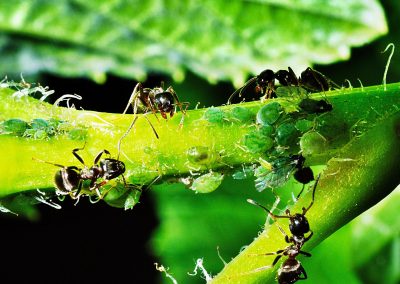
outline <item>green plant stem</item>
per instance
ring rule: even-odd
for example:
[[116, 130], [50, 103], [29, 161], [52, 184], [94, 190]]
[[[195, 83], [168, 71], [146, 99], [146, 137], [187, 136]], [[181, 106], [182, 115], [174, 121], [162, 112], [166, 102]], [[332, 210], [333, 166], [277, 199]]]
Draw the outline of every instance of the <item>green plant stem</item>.
[[[323, 173], [319, 182], [313, 207], [307, 213], [307, 217], [314, 235], [303, 247], [303, 251], [309, 251], [335, 231], [388, 195], [400, 182], [400, 176], [398, 172], [400, 165], [400, 111], [383, 120], [360, 137], [352, 139], [334, 158], [330, 159]], [[275, 224], [265, 226], [265, 231], [218, 274], [211, 283], [273, 283], [276, 274], [282, 260], [277, 263], [275, 267], [256, 272], [257, 268], [271, 265], [276, 256], [269, 256], [261, 255], [270, 252], [274, 252], [287, 246], [282, 235]], [[309, 206], [311, 198], [311, 191], [291, 209], [292, 213], [301, 212], [301, 208]], [[281, 219], [276, 222], [289, 233], [287, 219]], [[302, 261], [307, 271], [307, 258], [299, 257]]]
[[[187, 112], [182, 128], [179, 124], [183, 115], [179, 112], [166, 122], [159, 114], [158, 119], [152, 114], [147, 115], [161, 138], [157, 139], [147, 121], [140, 115], [134, 127], [122, 142], [120, 159], [125, 162], [127, 170], [125, 177], [131, 184], [147, 184], [160, 175], [162, 181], [188, 176], [194, 171], [205, 172], [211, 170], [226, 173], [237, 167], [258, 162], [260, 154], [249, 152], [243, 145], [243, 137], [256, 128], [254, 119], [244, 122], [232, 118], [231, 111], [239, 105], [230, 105], [217, 108], [223, 112], [223, 118], [204, 119], [204, 115], [209, 109], [192, 110]], [[11, 97], [12, 90], [0, 89], [0, 121], [17, 118], [27, 121], [39, 118], [47, 119], [51, 118], [66, 121], [66, 132], [48, 139], [36, 140], [29, 138], [6, 135], [0, 136], [2, 162], [0, 166], [0, 196], [41, 188], [53, 187], [53, 178], [57, 168], [53, 165], [37, 162], [33, 157], [50, 162], [68, 166], [74, 165], [81, 166], [71, 153], [72, 149], [86, 147], [80, 153], [87, 165], [91, 165], [96, 154], [105, 149], [109, 150], [113, 157], [117, 157], [117, 146], [119, 140], [127, 130], [133, 119], [133, 115], [102, 113], [56, 107], [29, 97], [15, 98]], [[319, 132], [330, 142], [324, 154], [309, 157], [310, 164], [320, 164], [325, 162], [350, 140], [355, 125], [362, 121], [369, 127], [389, 114], [397, 111], [400, 104], [399, 88], [400, 84], [390, 84], [384, 92], [382, 86], [370, 87], [362, 89], [348, 89], [316, 95], [327, 99], [333, 104], [333, 111], [322, 115], [319, 120]], [[196, 146], [205, 146], [214, 158], [201, 165], [193, 164], [188, 161], [187, 150]], [[239, 104], [254, 116], [264, 103], [257, 102]], [[297, 105], [298, 99], [275, 99], [289, 109]], [[70, 134], [81, 129], [86, 130], [84, 139], [75, 138]]]

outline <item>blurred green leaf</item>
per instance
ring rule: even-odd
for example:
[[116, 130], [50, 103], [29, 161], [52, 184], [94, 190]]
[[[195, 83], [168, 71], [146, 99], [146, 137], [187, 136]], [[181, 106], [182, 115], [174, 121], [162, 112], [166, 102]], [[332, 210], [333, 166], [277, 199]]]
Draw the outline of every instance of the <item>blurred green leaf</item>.
[[[151, 191], [156, 201], [157, 210], [161, 223], [153, 237], [152, 244], [154, 252], [161, 260], [161, 264], [169, 268], [169, 272], [176, 278], [179, 283], [204, 283], [204, 279], [199, 276], [190, 276], [186, 273], [193, 273], [197, 258], [203, 258], [204, 266], [210, 274], [214, 275], [223, 268], [223, 261], [218, 257], [217, 246], [222, 257], [227, 263], [239, 252], [240, 248], [250, 243], [260, 230], [266, 218], [246, 202], [246, 198], [251, 197], [267, 204], [273, 204], [273, 194], [260, 194], [254, 190], [254, 181], [249, 179], [238, 181], [227, 177], [217, 191], [207, 194], [197, 194], [193, 191], [179, 186], [158, 186]], [[166, 278], [162, 283], [171, 283]], [[241, 188], [237, 191], [233, 191], [232, 188]]]
[[361, 267], [369, 261], [389, 242], [399, 235], [400, 231], [400, 218], [398, 217], [400, 200], [400, 187], [397, 187], [397, 189], [391, 193], [391, 195], [386, 198], [352, 222], [352, 243], [353, 253], [357, 252], [357, 260], [353, 265], [357, 267]]
[[232, 1], [205, 1], [201, 3], [188, 1], [99, 1], [63, 0], [55, 2], [43, 0], [1, 1], [0, 6], [0, 32], [4, 33], [0, 39], [0, 48], [2, 56], [0, 73], [30, 73], [44, 70], [70, 76], [88, 76], [100, 80], [106, 72], [142, 80], [148, 72], [160, 72], [170, 75], [176, 80], [182, 80], [186, 68], [211, 81], [232, 80], [239, 86], [250, 72], [256, 74], [267, 67], [273, 69], [283, 68], [289, 65], [298, 70], [314, 63], [326, 63], [348, 58], [352, 46], [362, 45], [387, 32], [385, 17], [379, 4], [375, 0], [329, 1]]

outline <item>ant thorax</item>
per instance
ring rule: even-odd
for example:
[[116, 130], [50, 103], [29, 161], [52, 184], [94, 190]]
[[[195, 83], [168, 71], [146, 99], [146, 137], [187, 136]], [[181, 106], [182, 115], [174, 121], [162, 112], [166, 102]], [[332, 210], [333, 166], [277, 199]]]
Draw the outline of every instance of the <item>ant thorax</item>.
[[293, 235], [292, 237], [293, 243], [294, 243], [301, 247], [303, 246], [306, 240], [307, 239], [303, 236], [305, 235]]
[[102, 168], [97, 165], [95, 165], [89, 168], [85, 166], [81, 171], [81, 179], [89, 179], [87, 180], [97, 179], [101, 177], [102, 177], [104, 172]]
[[300, 250], [300, 246], [297, 244], [295, 245], [291, 245], [287, 248], [285, 253], [284, 254], [288, 256], [290, 258], [294, 258], [298, 255]]

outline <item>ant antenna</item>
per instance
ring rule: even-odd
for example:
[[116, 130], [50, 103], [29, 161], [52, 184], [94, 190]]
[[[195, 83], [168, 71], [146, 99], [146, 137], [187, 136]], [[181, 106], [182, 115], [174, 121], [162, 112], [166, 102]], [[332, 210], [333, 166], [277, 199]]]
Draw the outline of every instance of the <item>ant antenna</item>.
[[268, 209], [264, 206], [254, 200], [250, 199], [247, 199], [247, 203], [248, 201], [249, 203], [257, 206], [263, 209], [275, 220], [277, 218], [290, 218], [290, 216], [286, 216], [276, 215], [274, 214]]
[[33, 160], [44, 163], [50, 164], [58, 167], [65, 168], [65, 166], [58, 164], [46, 161], [33, 157], [32, 156], [32, 160]]
[[129, 107], [132, 103], [135, 95], [136, 95], [138, 87], [139, 88], [141, 88], [141, 83], [139, 83], [141, 82], [137, 83], [131, 94], [130, 99], [129, 97], [128, 103], [122, 114], [126, 114], [127, 111]]
[[230, 105], [232, 100], [237, 93], [239, 98], [240, 98], [242, 93], [247, 89], [252, 82], [257, 80], [257, 76], [255, 77], [254, 77], [245, 82], [244, 85], [233, 92], [228, 99], [227, 104], [228, 105]]

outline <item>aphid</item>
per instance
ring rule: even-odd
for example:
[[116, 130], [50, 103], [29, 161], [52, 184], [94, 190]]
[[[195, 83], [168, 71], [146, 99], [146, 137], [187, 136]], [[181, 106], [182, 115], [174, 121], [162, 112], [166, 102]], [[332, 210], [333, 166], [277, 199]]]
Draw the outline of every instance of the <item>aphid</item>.
[[[152, 112], [158, 120], [156, 113], [159, 112], [164, 119], [167, 119], [167, 113], [171, 118], [175, 112], [176, 106], [178, 106], [182, 112], [182, 117], [180, 125], [183, 125], [183, 121], [186, 110], [190, 103], [181, 103], [177, 95], [171, 86], [164, 90], [163, 87], [149, 88], [143, 88], [142, 83], [137, 83], [133, 91], [126, 107], [122, 114], [126, 113], [131, 104], [135, 115], [139, 112], [146, 114]], [[149, 123], [153, 130], [153, 131], [158, 139], [158, 135], [150, 121], [144, 116]], [[128, 130], [133, 127], [134, 121]]]
[[[99, 189], [103, 186], [110, 180], [114, 179], [121, 176], [125, 185], [126, 185], [125, 179], [123, 175], [125, 171], [125, 165], [121, 160], [110, 158], [100, 159], [104, 153], [110, 156], [110, 152], [107, 150], [102, 150], [95, 158], [92, 166], [90, 167], [86, 166], [84, 160], [76, 153], [80, 150], [85, 149], [84, 148], [77, 148], [72, 150], [72, 153], [84, 167], [80, 168], [75, 166], [66, 166], [36, 159], [36, 160], [50, 164], [61, 168], [55, 175], [55, 183], [58, 193], [62, 195], [70, 195], [74, 198], [78, 198], [82, 189], [83, 181], [90, 180], [89, 188], [90, 192], [94, 190], [100, 199], [102, 198]], [[99, 182], [97, 181], [103, 179]]]
[[332, 105], [325, 100], [317, 100], [309, 98], [304, 98], [299, 104], [300, 109], [309, 114], [319, 114], [331, 111], [333, 109]]
[[267, 187], [274, 188], [280, 187], [284, 185], [290, 177], [293, 172], [294, 179], [303, 184], [303, 188], [297, 196], [297, 199], [301, 194], [305, 185], [314, 180], [313, 172], [311, 168], [304, 166], [305, 162], [305, 158], [301, 155], [292, 155], [288, 157], [280, 157], [276, 159], [270, 163], [271, 167], [270, 169], [266, 169], [262, 166], [256, 169], [255, 175], [257, 178], [255, 181], [257, 190], [261, 191]]
[[[307, 208], [303, 207], [302, 210], [302, 214], [298, 213], [292, 214], [288, 208], [286, 211], [286, 215], [276, 215], [264, 206], [255, 201], [251, 199], [247, 199], [248, 202], [254, 205], [258, 206], [266, 211], [271, 217], [271, 218], [275, 220], [279, 218], [289, 218], [289, 229], [292, 235], [293, 236], [288, 236], [282, 228], [277, 224], [279, 229], [285, 237], [285, 242], [294, 244], [300, 249], [306, 241], [307, 241], [312, 237], [313, 233], [310, 229], [308, 221], [305, 215], [312, 206], [314, 202], [316, 188], [318, 184], [320, 176], [320, 174], [316, 180], [313, 187], [312, 196], [312, 200], [310, 204]], [[307, 237], [304, 235], [310, 233]]]

